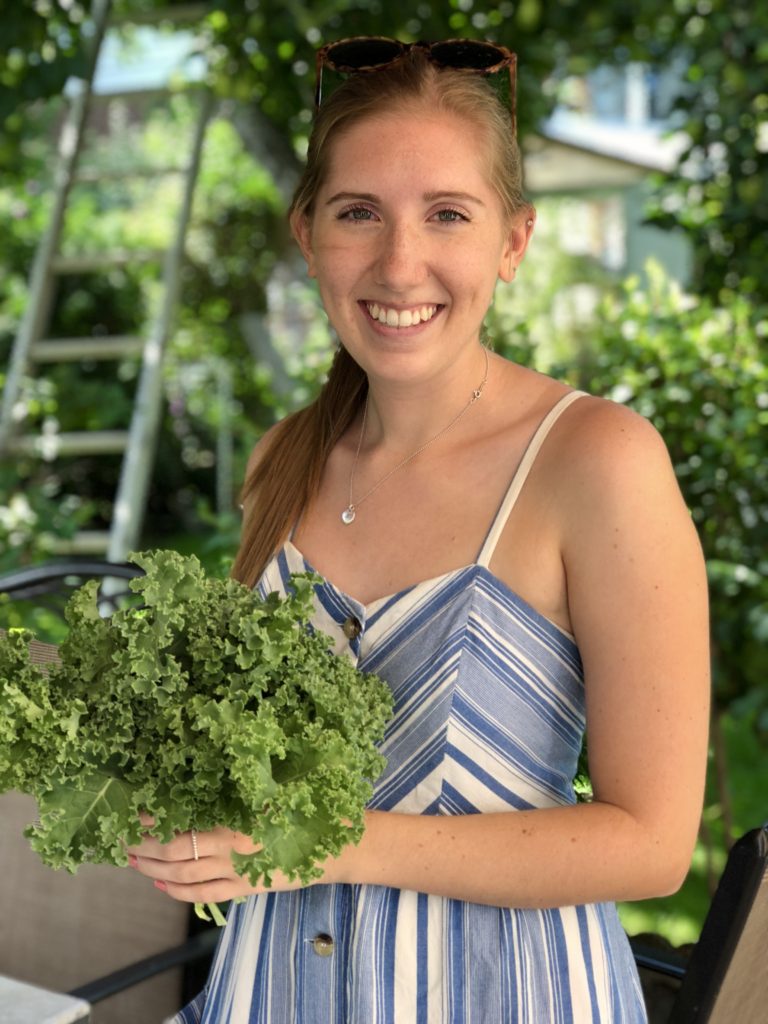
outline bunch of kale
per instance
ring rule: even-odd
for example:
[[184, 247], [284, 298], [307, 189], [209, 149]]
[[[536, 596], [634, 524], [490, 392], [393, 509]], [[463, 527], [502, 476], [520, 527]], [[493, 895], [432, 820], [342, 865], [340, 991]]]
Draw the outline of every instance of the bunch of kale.
[[364, 808], [385, 762], [376, 748], [392, 710], [390, 689], [377, 677], [359, 672], [348, 658], [331, 653], [328, 638], [306, 626], [312, 612], [313, 576], [293, 576], [291, 596], [264, 598], [238, 582], [207, 576], [197, 560], [167, 550], [131, 556], [147, 574], [130, 582], [143, 603], [104, 618], [99, 615], [96, 580], [82, 586], [67, 604], [68, 637], [60, 648], [61, 663], [45, 671], [32, 664], [28, 653], [29, 632], [15, 631], [0, 641], [0, 791], [13, 789], [32, 794], [39, 804], [39, 821], [26, 832], [44, 863], [74, 871], [81, 862], [128, 863], [123, 846], [136, 843], [147, 829], [138, 820], [142, 810], [155, 817], [150, 832], [166, 842], [178, 831], [224, 826], [251, 836], [261, 849], [251, 855], [233, 854], [236, 870], [256, 884], [277, 869], [306, 883], [319, 876], [316, 864], [362, 836]]

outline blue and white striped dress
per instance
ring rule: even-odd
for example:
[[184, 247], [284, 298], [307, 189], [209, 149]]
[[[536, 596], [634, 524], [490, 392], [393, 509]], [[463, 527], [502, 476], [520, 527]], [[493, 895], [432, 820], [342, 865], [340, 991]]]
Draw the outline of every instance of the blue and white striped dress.
[[[367, 885], [337, 885], [253, 897], [232, 908], [205, 991], [174, 1018], [173, 1024], [585, 1024], [641, 1024], [647, 1017], [633, 957], [613, 904], [606, 903], [539, 910], [497, 908], [414, 892]], [[547, 807], [574, 803], [572, 784], [585, 723], [582, 666], [574, 638], [526, 603], [488, 570], [495, 546], [539, 448], [556, 418], [579, 393], [572, 392], [548, 414], [532, 440], [476, 562], [364, 606], [327, 581], [318, 585], [315, 623], [364, 670], [376, 672], [392, 686], [396, 710], [382, 747], [389, 765], [375, 787], [371, 808], [416, 814], [451, 815]], [[290, 573], [312, 568], [289, 541], [267, 567], [260, 589], [283, 592]], [[349, 641], [350, 622], [360, 622], [360, 633]]]

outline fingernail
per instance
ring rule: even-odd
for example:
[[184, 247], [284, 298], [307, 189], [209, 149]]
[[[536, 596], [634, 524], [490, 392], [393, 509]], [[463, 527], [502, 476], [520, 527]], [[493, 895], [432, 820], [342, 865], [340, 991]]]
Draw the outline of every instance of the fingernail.
[[162, 891], [167, 891], [167, 884], [163, 881], [159, 880], [155, 880], [153, 884], [158, 889]]
[[138, 865], [138, 858], [134, 855], [128, 855], [128, 866], [135, 869]]

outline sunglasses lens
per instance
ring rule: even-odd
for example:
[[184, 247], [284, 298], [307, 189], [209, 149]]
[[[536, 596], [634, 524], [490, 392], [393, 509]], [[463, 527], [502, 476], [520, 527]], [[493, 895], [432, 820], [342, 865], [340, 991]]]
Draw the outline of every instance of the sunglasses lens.
[[335, 70], [351, 72], [383, 66], [393, 61], [403, 53], [405, 47], [399, 41], [382, 38], [363, 38], [342, 41], [336, 44], [329, 49], [326, 56], [326, 63]]
[[469, 68], [481, 71], [495, 67], [505, 60], [505, 53], [492, 44], [480, 41], [462, 40], [455, 40], [433, 43], [430, 48], [432, 59], [442, 67]]

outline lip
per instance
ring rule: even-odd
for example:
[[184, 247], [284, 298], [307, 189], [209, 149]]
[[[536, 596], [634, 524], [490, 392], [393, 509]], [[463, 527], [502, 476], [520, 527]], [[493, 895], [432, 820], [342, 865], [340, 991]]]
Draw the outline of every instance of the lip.
[[[433, 324], [441, 314], [444, 308], [444, 304], [433, 302], [402, 304], [386, 303], [371, 299], [366, 299], [357, 301], [367, 322], [380, 332], [391, 337], [402, 337], [425, 330]], [[436, 311], [429, 320], [421, 321], [417, 324], [404, 327], [396, 327], [390, 326], [373, 317], [368, 309], [368, 305], [377, 305], [400, 312], [417, 309], [427, 306], [434, 307]]]

